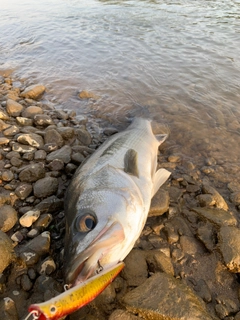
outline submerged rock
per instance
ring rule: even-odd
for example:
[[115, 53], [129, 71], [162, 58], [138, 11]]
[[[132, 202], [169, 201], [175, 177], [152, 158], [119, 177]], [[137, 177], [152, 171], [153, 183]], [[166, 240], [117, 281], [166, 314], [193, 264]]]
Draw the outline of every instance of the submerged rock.
[[45, 86], [44, 86], [40, 84], [38, 85], [32, 85], [26, 88], [21, 94], [22, 97], [27, 98], [33, 99], [37, 99], [43, 94], [45, 90]]

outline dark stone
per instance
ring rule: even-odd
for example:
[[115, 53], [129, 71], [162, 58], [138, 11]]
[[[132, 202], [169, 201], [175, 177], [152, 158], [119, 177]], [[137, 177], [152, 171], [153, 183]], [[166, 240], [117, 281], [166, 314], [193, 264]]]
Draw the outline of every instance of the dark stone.
[[44, 177], [45, 175], [45, 173], [44, 164], [40, 163], [34, 163], [36, 164], [31, 164], [26, 167], [28, 168], [26, 168], [20, 172], [19, 177], [20, 181], [25, 182], [34, 182]]
[[44, 177], [46, 178], [39, 179], [34, 185], [33, 192], [34, 190], [34, 195], [39, 198], [42, 198], [47, 197], [56, 193], [58, 189], [58, 180], [57, 178], [49, 177]]

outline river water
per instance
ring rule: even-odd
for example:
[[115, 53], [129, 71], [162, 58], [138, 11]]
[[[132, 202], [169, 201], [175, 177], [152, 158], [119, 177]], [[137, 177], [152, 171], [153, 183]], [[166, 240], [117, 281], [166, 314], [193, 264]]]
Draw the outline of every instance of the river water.
[[[0, 0], [0, 70], [10, 69], [30, 83], [43, 83], [47, 88], [46, 98], [57, 103], [59, 107], [76, 110], [77, 114], [86, 114], [90, 117], [103, 118], [121, 127], [125, 126], [128, 118], [135, 116], [149, 117], [167, 126], [171, 132], [168, 141], [168, 153], [178, 153], [186, 160], [193, 161], [203, 166], [206, 158], [215, 158], [219, 172], [224, 171], [225, 177], [222, 182], [239, 179], [240, 147], [240, 1], [212, 0], [205, 1], [201, 0], [134, 0], [130, 1], [98, 0], [44, 0], [40, 1], [20, 0]], [[101, 99], [85, 101], [79, 99], [76, 94], [83, 89], [94, 92]]]

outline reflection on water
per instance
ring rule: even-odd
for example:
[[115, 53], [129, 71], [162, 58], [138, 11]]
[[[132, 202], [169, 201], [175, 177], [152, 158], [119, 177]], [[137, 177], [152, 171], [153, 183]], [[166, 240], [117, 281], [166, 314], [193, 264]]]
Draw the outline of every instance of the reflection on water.
[[[191, 159], [203, 163], [205, 157], [216, 157], [227, 163], [239, 163], [240, 124], [239, 89], [240, 60], [239, 56], [240, 36], [239, 1], [202, 1], [198, 0], [160, 1], [135, 0], [129, 1], [109, 1], [105, 0], [65, 1], [54, 0], [37, 2], [12, 0], [6, 1], [0, 0], [1, 10], [0, 28], [1, 68], [11, 67], [22, 77], [29, 78], [31, 82], [42, 82], [48, 87], [48, 97], [60, 102], [63, 108], [74, 109], [78, 112], [104, 118], [111, 122], [124, 123], [126, 118], [138, 115], [146, 116], [167, 124], [171, 130], [170, 143], [173, 151], [182, 153]], [[76, 92], [83, 89], [90, 90], [102, 97], [97, 101], [79, 101]]]

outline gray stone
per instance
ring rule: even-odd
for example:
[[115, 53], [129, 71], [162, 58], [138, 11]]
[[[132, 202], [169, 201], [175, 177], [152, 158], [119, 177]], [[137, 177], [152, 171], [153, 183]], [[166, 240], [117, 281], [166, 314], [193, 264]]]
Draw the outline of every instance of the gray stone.
[[58, 159], [54, 159], [53, 161], [49, 163], [48, 168], [53, 171], [59, 171], [63, 169], [64, 167], [64, 163], [63, 161]]
[[73, 128], [71, 127], [61, 127], [63, 128], [58, 128], [57, 130], [61, 135], [64, 140], [68, 140], [74, 137], [75, 133]]
[[142, 285], [129, 292], [124, 296], [123, 301], [129, 311], [137, 313], [145, 319], [164, 320], [162, 319], [171, 320], [179, 319], [184, 320], [212, 320], [212, 318], [207, 311], [204, 303], [198, 296], [194, 294], [192, 290], [182, 282], [169, 275], [162, 273], [156, 273], [145, 281]]
[[30, 279], [27, 274], [23, 274], [21, 277], [21, 286], [24, 291], [30, 291], [33, 285], [32, 281]]
[[78, 165], [80, 165], [85, 159], [85, 158], [82, 154], [78, 152], [79, 153], [76, 153], [72, 154], [71, 161], [72, 159], [72, 162]]
[[64, 141], [62, 137], [58, 131], [54, 129], [50, 129], [48, 130], [47, 130], [44, 137], [45, 143], [46, 144], [55, 144], [59, 147], [62, 147], [64, 143]]
[[87, 146], [91, 144], [92, 138], [91, 140], [91, 136], [87, 130], [79, 128], [79, 129], [76, 130], [77, 137], [79, 141], [83, 144]]
[[12, 206], [8, 205], [4, 205], [0, 207], [0, 230], [4, 232], [6, 232], [10, 230], [16, 223], [18, 220], [17, 212], [16, 211]]
[[25, 117], [16, 117], [17, 124], [21, 126], [32, 126], [33, 124], [33, 120]]
[[44, 150], [47, 152], [51, 152], [57, 150], [58, 148], [57, 144], [53, 143], [49, 143], [44, 145]]
[[50, 125], [54, 124], [54, 123], [50, 116], [43, 114], [38, 114], [34, 116], [34, 121], [35, 125], [46, 127]]
[[182, 250], [185, 254], [188, 254], [194, 256], [198, 254], [199, 253], [203, 253], [201, 249], [201, 247], [199, 243], [196, 239], [195, 237], [191, 237], [183, 235], [180, 238], [180, 243]]
[[28, 227], [32, 226], [33, 223], [38, 219], [40, 215], [40, 211], [36, 209], [32, 210], [31, 210], [27, 212], [19, 219], [19, 223], [24, 227]]
[[9, 127], [3, 131], [3, 134], [8, 137], [10, 136], [10, 137], [15, 135], [15, 134], [19, 133], [20, 130], [19, 129], [16, 125], [13, 125]]
[[209, 194], [212, 195], [215, 201], [215, 206], [218, 208], [222, 209], [226, 211], [228, 210], [228, 206], [224, 199], [223, 198], [213, 187], [206, 183], [204, 183], [203, 186], [203, 191], [205, 194]]
[[22, 144], [27, 145], [31, 145], [29, 146], [35, 147], [39, 149], [42, 149], [44, 145], [44, 143], [43, 139], [40, 135], [33, 133], [29, 133], [31, 134], [22, 134], [18, 136], [17, 141]]
[[233, 181], [231, 182], [227, 185], [228, 189], [232, 192], [236, 192], [240, 191], [240, 183], [236, 181]]
[[47, 155], [47, 154], [45, 150], [37, 150], [34, 155], [34, 160], [38, 160], [37, 161], [41, 160], [45, 160]]
[[19, 243], [25, 238], [21, 231], [17, 230], [19, 231], [17, 231], [11, 236], [11, 240], [15, 242], [19, 242]]
[[10, 161], [11, 165], [15, 167], [20, 167], [22, 165], [23, 161], [20, 159], [16, 157], [12, 157]]
[[213, 206], [215, 204], [215, 200], [213, 196], [209, 194], [201, 194], [197, 196], [197, 200], [198, 200], [201, 207], [209, 206]]
[[54, 151], [49, 154], [48, 155], [46, 159], [48, 163], [49, 162], [50, 162], [54, 160], [54, 159], [58, 159], [64, 161], [62, 162], [67, 163], [71, 161], [71, 157], [72, 151], [70, 146], [66, 145], [61, 148], [61, 149]]
[[19, 103], [13, 100], [9, 99], [8, 99], [6, 103], [6, 109], [9, 115], [15, 117], [19, 116], [21, 113], [23, 109], [23, 106]]
[[22, 159], [25, 160], [32, 161], [34, 159], [34, 155], [36, 151], [35, 152], [33, 151], [29, 152], [27, 152], [22, 155]]
[[57, 178], [49, 177], [44, 177], [46, 178], [39, 179], [35, 184], [33, 189], [34, 193], [34, 195], [38, 198], [44, 198], [52, 195], [56, 193], [58, 189], [58, 180]]
[[16, 143], [15, 142], [12, 146], [12, 150], [20, 153], [28, 153], [35, 152], [37, 149], [34, 147], [27, 145]]
[[[34, 266], [38, 261], [39, 259], [39, 255], [37, 253], [30, 249], [26, 249], [25, 247], [25, 249], [20, 255], [20, 257], [25, 264], [30, 267], [30, 266]], [[32, 239], [31, 241], [33, 241]]]
[[24, 253], [26, 250], [30, 250], [36, 253], [40, 256], [41, 256], [49, 252], [50, 246], [50, 233], [47, 231], [46, 231], [42, 233], [35, 238], [31, 240], [24, 246], [23, 251]]
[[26, 199], [31, 193], [33, 188], [32, 189], [32, 185], [27, 183], [21, 182], [15, 190], [15, 194], [22, 200]]
[[40, 163], [34, 163], [36, 164], [31, 164], [26, 167], [25, 169], [20, 172], [19, 177], [20, 181], [23, 182], [34, 182], [44, 177], [45, 175], [45, 173], [44, 164]]
[[150, 210], [149, 212], [149, 216], [156, 216], [161, 215], [168, 211], [169, 207], [170, 199], [169, 193], [166, 191], [162, 189], [159, 189], [152, 199], [151, 204]]
[[8, 267], [10, 263], [14, 260], [15, 256], [13, 249], [12, 241], [10, 239], [4, 232], [0, 230], [0, 258], [1, 256], [0, 263], [0, 273], [1, 273]]
[[21, 117], [27, 118], [34, 119], [35, 116], [39, 114], [43, 114], [43, 112], [42, 108], [41, 108], [37, 106], [30, 106], [23, 110], [23, 111], [21, 115], [23, 116]]
[[194, 288], [195, 290], [202, 299], [207, 303], [211, 302], [212, 301], [211, 292], [206, 282], [202, 279], [201, 278], [198, 282], [196, 287]]
[[200, 226], [197, 230], [197, 236], [202, 242], [209, 251], [212, 252], [215, 246], [215, 240], [212, 226], [208, 223], [206, 225]]
[[237, 221], [235, 217], [229, 212], [226, 211], [222, 209], [212, 208], [206, 208], [208, 207], [201, 208], [195, 207], [197, 208], [191, 208], [191, 211], [193, 211], [197, 213], [203, 220], [206, 220], [218, 226], [226, 225], [233, 226], [237, 225]]
[[14, 151], [11, 151], [7, 153], [6, 156], [7, 159], [11, 159], [13, 157], [19, 158], [20, 160], [21, 157], [19, 153]]
[[43, 94], [45, 90], [45, 86], [44, 86], [40, 84], [36, 85], [32, 85], [26, 88], [21, 94], [22, 97], [27, 98], [33, 99], [35, 100], [39, 98]]
[[218, 233], [219, 244], [219, 248], [224, 260], [225, 264], [229, 270], [230, 271], [234, 273], [239, 273], [240, 271], [240, 231], [237, 227], [231, 226], [223, 226]]

